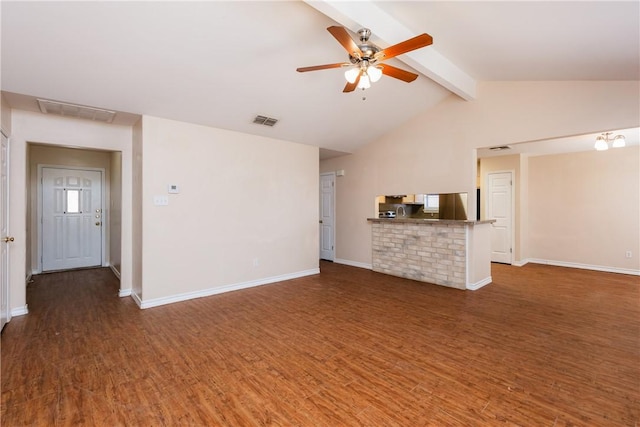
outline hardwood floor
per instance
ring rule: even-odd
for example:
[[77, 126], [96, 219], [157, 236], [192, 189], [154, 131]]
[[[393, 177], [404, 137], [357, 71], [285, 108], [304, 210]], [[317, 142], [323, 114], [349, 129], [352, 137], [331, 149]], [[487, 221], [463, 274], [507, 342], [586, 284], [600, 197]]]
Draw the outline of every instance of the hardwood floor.
[[322, 262], [320, 275], [140, 311], [130, 298], [117, 298], [118, 282], [107, 268], [38, 275], [27, 291], [29, 315], [13, 318], [3, 331], [1, 341], [1, 426], [43, 425], [139, 426], [506, 426], [638, 426], [640, 418], [640, 281], [639, 277], [538, 265], [519, 267], [493, 265], [493, 283], [477, 291], [461, 291], [379, 274], [363, 269]]

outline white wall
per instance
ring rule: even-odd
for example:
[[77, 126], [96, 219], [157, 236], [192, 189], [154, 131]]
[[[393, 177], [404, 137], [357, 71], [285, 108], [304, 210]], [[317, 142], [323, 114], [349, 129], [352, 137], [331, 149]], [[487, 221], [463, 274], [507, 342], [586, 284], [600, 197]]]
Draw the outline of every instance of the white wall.
[[[10, 143], [10, 205], [11, 233], [16, 239], [10, 253], [10, 305], [13, 312], [22, 312], [26, 307], [26, 290], [25, 281], [28, 264], [26, 254], [31, 250], [27, 240], [27, 199], [28, 167], [27, 151], [28, 143], [118, 151], [122, 152], [122, 201], [124, 206], [131, 206], [131, 142], [132, 138], [131, 127], [104, 124], [77, 119], [63, 118], [18, 110], [12, 110], [12, 131]], [[121, 289], [131, 288], [131, 210], [124, 210], [122, 216], [122, 256]]]
[[[533, 157], [529, 158], [529, 207], [530, 257], [535, 261], [556, 264], [640, 274], [640, 147], [634, 146], [601, 152], [595, 151]], [[626, 258], [625, 251], [631, 251], [632, 257]]]
[[476, 167], [476, 148], [640, 126], [639, 83], [635, 82], [486, 82], [479, 84], [477, 100], [466, 102], [452, 95], [433, 109], [419, 115], [404, 125], [350, 155], [322, 161], [320, 167], [321, 173], [344, 169], [347, 175], [338, 179], [336, 185], [336, 258], [363, 264], [371, 264], [371, 226], [365, 219], [373, 215], [375, 196], [382, 194], [396, 194], [469, 192], [470, 218], [475, 212]]
[[[142, 294], [137, 296], [142, 306], [151, 306], [185, 298], [213, 293], [230, 287], [257, 284], [272, 279], [317, 273], [319, 264], [318, 219], [319, 187], [318, 148], [304, 145], [148, 116], [143, 116], [142, 129]], [[157, 195], [169, 195], [169, 206], [155, 206], [152, 199]], [[180, 194], [167, 194], [168, 184], [177, 184]]]

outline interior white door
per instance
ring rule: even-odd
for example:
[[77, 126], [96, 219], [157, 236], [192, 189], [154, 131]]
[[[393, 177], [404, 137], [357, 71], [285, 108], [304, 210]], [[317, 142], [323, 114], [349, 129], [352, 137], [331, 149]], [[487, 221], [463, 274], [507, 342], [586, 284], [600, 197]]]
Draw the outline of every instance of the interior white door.
[[93, 170], [81, 170], [44, 167], [42, 173], [42, 271], [49, 271], [101, 265], [102, 255], [102, 172]]
[[491, 229], [491, 261], [510, 264], [512, 263], [512, 226], [513, 222], [512, 201], [512, 172], [500, 172], [498, 173], [489, 173], [487, 181], [487, 218], [495, 220]]
[[335, 177], [334, 173], [320, 175], [320, 258], [325, 260], [334, 261], [334, 223]]
[[0, 330], [10, 320], [9, 301], [9, 245], [14, 239], [8, 235], [9, 222], [8, 213], [8, 191], [9, 187], [8, 154], [8, 139], [2, 132], [0, 155], [0, 235], [2, 238], [0, 254]]

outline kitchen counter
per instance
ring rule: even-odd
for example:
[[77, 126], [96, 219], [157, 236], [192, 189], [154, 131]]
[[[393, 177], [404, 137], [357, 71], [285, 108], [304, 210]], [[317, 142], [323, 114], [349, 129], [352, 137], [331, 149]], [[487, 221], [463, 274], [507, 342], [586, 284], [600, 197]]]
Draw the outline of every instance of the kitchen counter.
[[402, 218], [367, 218], [372, 224], [372, 267], [374, 271], [411, 279], [459, 289], [474, 290], [491, 283], [491, 265], [490, 226], [496, 220], [465, 220]]
[[403, 217], [398, 217], [394, 218], [367, 218], [368, 221], [375, 222], [391, 222], [412, 223], [417, 224], [430, 223], [453, 224], [463, 224], [472, 225], [489, 224], [495, 222], [495, 220], [463, 220], [441, 219], [430, 219]]

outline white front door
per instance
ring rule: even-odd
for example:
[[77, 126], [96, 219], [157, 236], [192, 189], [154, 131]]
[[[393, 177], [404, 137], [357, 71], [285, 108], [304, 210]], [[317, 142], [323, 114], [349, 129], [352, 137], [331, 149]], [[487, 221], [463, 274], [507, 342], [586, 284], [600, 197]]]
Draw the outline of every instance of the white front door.
[[94, 170], [80, 170], [43, 167], [42, 172], [42, 271], [47, 271], [95, 266], [102, 265], [102, 172]]
[[8, 235], [8, 191], [9, 185], [8, 162], [8, 139], [2, 132], [1, 142], [0, 165], [0, 236], [2, 240], [0, 243], [0, 307], [0, 330], [10, 320], [9, 301], [9, 250], [8, 246], [14, 239]]
[[325, 260], [334, 261], [334, 225], [335, 173], [329, 173], [327, 174], [321, 174], [320, 179], [320, 258]]
[[500, 172], [498, 173], [489, 173], [487, 181], [487, 218], [495, 220], [491, 228], [491, 261], [510, 264], [512, 263], [512, 225], [513, 221], [512, 202], [513, 197], [512, 192], [512, 172]]

